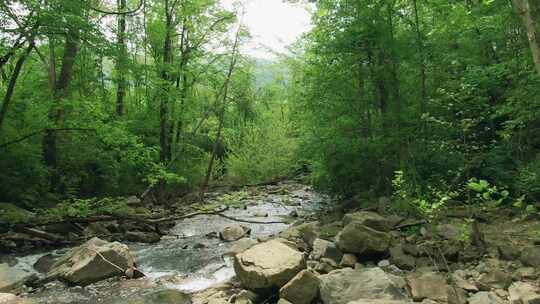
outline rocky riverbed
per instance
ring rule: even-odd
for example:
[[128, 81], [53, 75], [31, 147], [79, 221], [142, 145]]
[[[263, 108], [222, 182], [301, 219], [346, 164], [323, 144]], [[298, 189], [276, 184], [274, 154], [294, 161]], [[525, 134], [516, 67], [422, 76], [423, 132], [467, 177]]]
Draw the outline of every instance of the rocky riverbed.
[[[410, 303], [493, 304], [504, 303], [527, 304], [540, 303], [539, 275], [540, 259], [538, 215], [505, 214], [504, 210], [478, 209], [471, 213], [470, 207], [451, 206], [437, 218], [425, 220], [399, 216], [390, 212], [392, 201], [384, 198], [373, 204], [356, 200], [336, 205], [329, 198], [319, 195], [306, 186], [290, 183], [243, 193], [216, 194], [213, 201], [221, 203], [235, 201], [238, 208], [228, 210], [225, 217], [205, 215], [179, 221], [173, 229], [155, 245], [128, 243], [129, 251], [125, 245], [92, 239], [75, 250], [57, 252], [60, 258], [47, 274], [28, 280], [28, 274], [36, 272], [31, 265], [39, 256], [14, 257], [18, 262], [5, 273], [13, 275], [18, 268], [29, 285], [55, 273], [56, 278], [35, 289], [12, 285], [11, 291], [20, 293], [18, 298], [10, 300], [32, 303], [116, 303], [254, 304], [259, 303], [300, 304], [357, 304], [366, 303], [395, 304]], [[147, 275], [137, 279], [139, 270]], [[257, 224], [256, 221], [274, 222], [270, 224]], [[233, 221], [230, 216], [245, 222]]]

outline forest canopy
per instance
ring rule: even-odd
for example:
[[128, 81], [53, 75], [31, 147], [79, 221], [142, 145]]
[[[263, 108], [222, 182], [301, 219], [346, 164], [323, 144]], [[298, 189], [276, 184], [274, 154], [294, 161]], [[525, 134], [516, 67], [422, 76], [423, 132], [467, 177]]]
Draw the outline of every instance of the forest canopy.
[[312, 27], [289, 51], [269, 61], [243, 54], [241, 47], [250, 35], [242, 20], [242, 5], [227, 10], [216, 0], [119, 0], [115, 1], [59, 0], [10, 0], [0, 2], [0, 92], [2, 99], [0, 114], [0, 200], [29, 208], [43, 208], [68, 199], [152, 194], [156, 202], [166, 203], [169, 198], [192, 191], [203, 191], [213, 183], [244, 185], [266, 182], [300, 173], [321, 190], [346, 197], [359, 194], [367, 196], [394, 195], [427, 207], [457, 197], [504, 203], [526, 202], [540, 199], [539, 113], [540, 79], [540, 43], [538, 39], [540, 4], [529, 0], [378, 0], [319, 0], [312, 4]]

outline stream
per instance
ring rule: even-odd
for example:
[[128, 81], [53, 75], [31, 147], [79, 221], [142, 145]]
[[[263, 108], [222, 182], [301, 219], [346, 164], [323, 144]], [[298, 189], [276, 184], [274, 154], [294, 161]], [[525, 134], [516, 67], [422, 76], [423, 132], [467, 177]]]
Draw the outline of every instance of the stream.
[[[191, 293], [203, 290], [231, 279], [234, 274], [230, 252], [233, 247], [249, 241], [245, 238], [234, 242], [225, 242], [215, 237], [208, 237], [230, 225], [241, 224], [252, 229], [249, 238], [254, 241], [272, 236], [287, 228], [288, 224], [260, 224], [240, 223], [217, 216], [202, 215], [178, 221], [173, 229], [156, 244], [126, 243], [134, 254], [138, 268], [146, 274], [145, 278], [134, 280], [109, 279], [84, 287], [69, 287], [59, 282], [52, 282], [34, 292], [24, 295], [40, 303], [71, 303], [84, 304], [88, 303], [125, 304], [133, 303], [132, 300], [153, 292], [170, 289]], [[237, 198], [244, 208], [231, 208], [224, 214], [241, 219], [263, 221], [294, 221], [290, 213], [297, 213], [299, 218], [306, 218], [318, 211], [328, 207], [329, 198], [317, 193], [307, 186], [291, 182], [285, 182], [276, 186], [250, 187], [239, 194], [215, 193], [209, 195], [216, 203]], [[37, 273], [32, 266], [40, 257], [50, 252], [33, 255], [15, 257], [17, 263], [15, 267], [31, 273]], [[59, 254], [66, 251], [64, 249], [53, 252]]]

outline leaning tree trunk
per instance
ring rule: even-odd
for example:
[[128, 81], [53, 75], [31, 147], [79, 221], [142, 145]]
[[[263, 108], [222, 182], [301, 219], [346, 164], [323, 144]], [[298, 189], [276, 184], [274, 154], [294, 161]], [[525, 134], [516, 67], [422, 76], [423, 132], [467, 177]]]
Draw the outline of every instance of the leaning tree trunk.
[[0, 131], [1, 131], [6, 114], [12, 98], [16, 83], [23, 65], [35, 45], [33, 39], [32, 39], [25, 51], [19, 58], [16, 63], [9, 82], [3, 101], [2, 106], [0, 110]]
[[514, 6], [517, 12], [520, 16], [525, 26], [527, 33], [528, 40], [532, 55], [535, 68], [540, 77], [540, 43], [538, 35], [536, 28], [536, 23], [534, 19], [531, 11], [531, 7], [528, 0], [513, 0]]

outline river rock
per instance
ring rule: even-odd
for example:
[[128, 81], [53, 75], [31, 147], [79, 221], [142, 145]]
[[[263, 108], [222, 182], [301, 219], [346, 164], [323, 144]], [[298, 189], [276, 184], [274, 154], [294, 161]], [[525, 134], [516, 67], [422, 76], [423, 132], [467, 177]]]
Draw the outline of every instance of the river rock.
[[463, 274], [459, 271], [455, 271], [451, 276], [452, 281], [455, 286], [464, 290], [471, 292], [477, 292], [478, 290], [477, 286], [466, 279], [465, 279]]
[[155, 292], [151, 293], [144, 296], [139, 300], [135, 300], [132, 304], [192, 304], [191, 297], [187, 294], [183, 292], [176, 290], [162, 290]]
[[290, 302], [285, 299], [279, 299], [277, 303], [278, 304], [294, 304]]
[[497, 247], [498, 252], [501, 259], [508, 260], [512, 261], [518, 259], [520, 255], [520, 249], [512, 243], [508, 242], [509, 243], [502, 244]]
[[97, 238], [93, 238], [78, 247], [73, 248], [61, 257], [52, 267], [47, 276], [49, 278], [58, 278], [70, 284], [83, 286], [105, 279], [116, 276], [124, 276], [128, 270], [134, 271], [134, 258], [126, 245], [116, 242], [108, 242]]
[[354, 268], [358, 261], [357, 257], [353, 254], [344, 254], [340, 262], [340, 267], [347, 267]]
[[466, 292], [462, 289], [458, 287], [449, 285], [448, 284], [446, 294], [447, 292], [447, 303], [450, 304], [467, 304], [467, 298], [468, 296]]
[[509, 299], [512, 304], [535, 304], [540, 303], [540, 296], [538, 288], [528, 283], [520, 282], [514, 282], [508, 290], [509, 292]]
[[345, 215], [343, 219], [343, 226], [347, 226], [349, 223], [354, 222], [358, 223], [359, 225], [363, 225], [379, 231], [384, 231], [386, 232], [391, 230], [394, 224], [394, 222], [374, 212], [364, 211], [352, 213]]
[[533, 246], [535, 247], [531, 247], [525, 248], [521, 251], [520, 260], [524, 265], [533, 267], [538, 268], [540, 268], [540, 247], [538, 246]]
[[231, 226], [225, 227], [220, 233], [220, 238], [225, 241], [229, 242], [238, 240], [249, 234], [250, 230], [249, 228], [239, 225], [233, 225]]
[[32, 276], [28, 273], [15, 268], [11, 267], [4, 263], [5, 264], [0, 264], [0, 292], [8, 292], [24, 285]]
[[302, 270], [306, 268], [306, 263], [303, 254], [297, 250], [293, 248], [293, 244], [288, 245], [286, 240], [275, 239], [255, 245], [243, 252], [236, 255], [234, 263], [234, 268], [237, 275], [244, 287], [253, 291], [275, 288], [280, 288]]
[[33, 265], [33, 268], [39, 272], [40, 273], [47, 273], [51, 268], [53, 266], [57, 259], [53, 254], [46, 254], [38, 259]]
[[247, 290], [242, 290], [242, 291], [238, 293], [235, 297], [235, 299], [234, 303], [237, 304], [252, 304], [258, 302], [259, 296], [251, 291]]
[[344, 228], [337, 236], [337, 245], [343, 252], [350, 253], [354, 253], [358, 255], [365, 255], [369, 256], [374, 255], [379, 255], [387, 251], [391, 240], [390, 234], [384, 232], [378, 231], [353, 221], [344, 227]]
[[435, 230], [438, 236], [443, 237], [441, 238], [454, 241], [458, 241], [462, 239], [461, 238], [462, 233], [460, 229], [454, 225], [452, 224], [440, 224], [436, 226]]
[[285, 299], [295, 304], [307, 304], [311, 303], [313, 299], [317, 296], [319, 283], [317, 276], [313, 272], [309, 270], [302, 270], [293, 278], [286, 284], [281, 288], [279, 293], [281, 298]]
[[354, 270], [350, 268], [341, 269], [333, 271], [328, 274], [319, 276], [320, 285], [319, 286], [321, 300], [325, 304], [345, 304], [360, 299], [408, 300], [405, 284], [401, 278], [386, 273], [381, 269], [376, 267], [359, 270]]
[[322, 258], [327, 258], [332, 260], [339, 264], [343, 255], [343, 253], [338, 249], [334, 243], [323, 239], [317, 238], [313, 243], [313, 250], [311, 254], [311, 258], [315, 260], [319, 260]]
[[470, 304], [502, 304], [504, 303], [502, 299], [495, 294], [496, 293], [483, 291], [481, 292], [475, 293], [473, 296], [469, 297], [468, 302]]
[[436, 301], [447, 301], [447, 289], [446, 278], [439, 274], [432, 272], [427, 272], [425, 273], [416, 273], [408, 276], [407, 281], [411, 291], [412, 296], [415, 301], [420, 301], [427, 298], [428, 299]]

